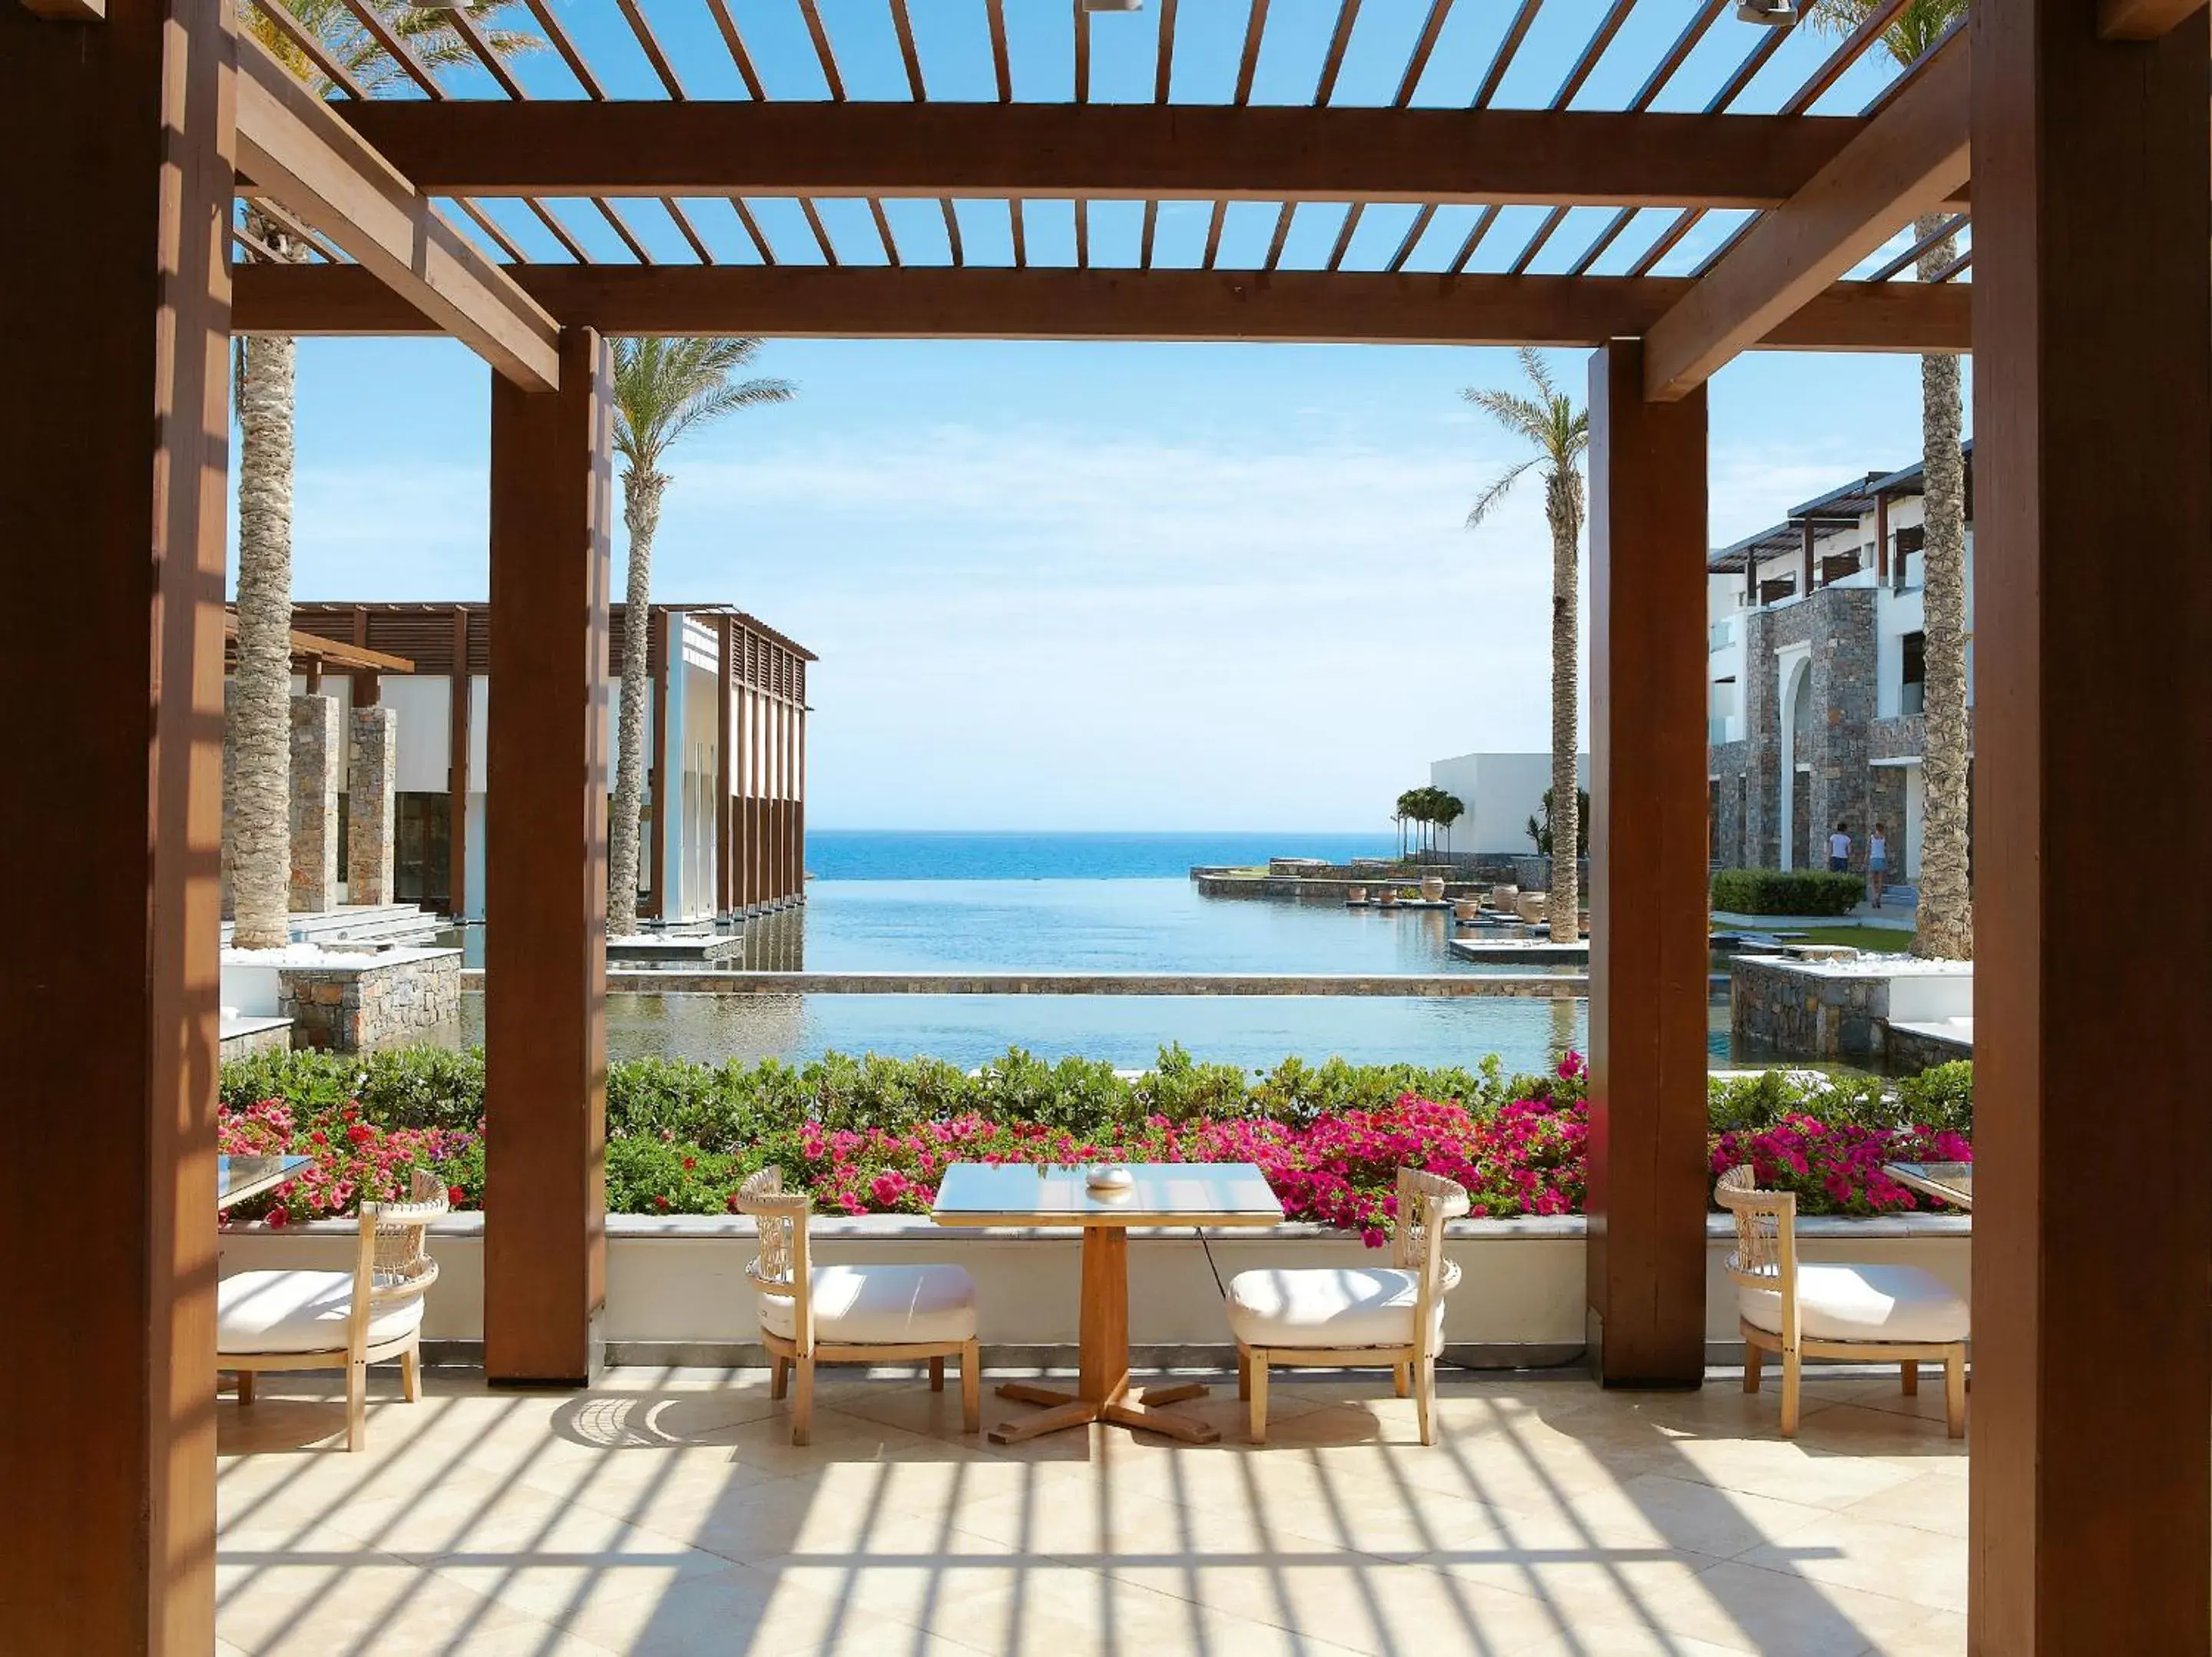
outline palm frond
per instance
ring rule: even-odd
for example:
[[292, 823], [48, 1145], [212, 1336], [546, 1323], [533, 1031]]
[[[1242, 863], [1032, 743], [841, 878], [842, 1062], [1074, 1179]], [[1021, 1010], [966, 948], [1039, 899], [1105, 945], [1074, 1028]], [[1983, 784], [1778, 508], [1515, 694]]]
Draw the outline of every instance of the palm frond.
[[797, 390], [789, 382], [769, 378], [732, 382], [731, 374], [757, 356], [762, 342], [747, 337], [684, 340], [647, 337], [616, 339], [613, 347], [613, 386], [616, 405], [616, 447], [635, 470], [653, 471], [669, 447], [689, 430], [743, 408], [791, 400]]
[[1526, 459], [1511, 468], [1492, 483], [1478, 499], [1468, 515], [1465, 526], [1471, 530], [1478, 527], [1509, 492], [1515, 483], [1524, 474], [1537, 464], [1543, 457], [1536, 456]]
[[1525, 344], [1516, 348], [1516, 355], [1524, 372], [1545, 404], [1553, 405], [1560, 400], [1559, 395], [1551, 379], [1546, 360], [1532, 347]]
[[[1883, 43], [1897, 63], [1907, 65], [1917, 60], [1967, 14], [1968, 0], [1911, 0], [1882, 34]], [[1839, 37], [1851, 33], [1875, 11], [1878, 0], [1815, 0], [1805, 17], [1808, 26]]]
[[1482, 410], [1513, 434], [1539, 445], [1543, 444], [1550, 415], [1547, 410], [1528, 398], [1511, 392], [1494, 389], [1467, 388], [1461, 393], [1465, 399]]

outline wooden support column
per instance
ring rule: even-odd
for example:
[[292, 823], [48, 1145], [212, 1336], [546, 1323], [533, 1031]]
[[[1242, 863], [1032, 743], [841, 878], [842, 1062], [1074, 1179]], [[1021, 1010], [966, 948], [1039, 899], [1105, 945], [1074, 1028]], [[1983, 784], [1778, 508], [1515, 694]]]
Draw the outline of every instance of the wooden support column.
[[467, 831], [467, 804], [471, 788], [472, 700], [469, 668], [470, 611], [465, 607], [457, 607], [453, 617], [453, 665], [449, 678], [449, 907], [456, 918], [466, 913], [468, 844]]
[[[2130, 843], [2174, 847], [2179, 869], [2202, 863], [2212, 804], [2212, 303], [2208, 303], [2207, 19], [2201, 9], [2152, 42], [2100, 42], [2095, 7], [2069, 0], [1985, 0], [1973, 9], [1976, 655], [1977, 1189], [1970, 1557], [1970, 1648], [2013, 1657], [2081, 1652], [2206, 1653], [2211, 1540], [2212, 1205], [2205, 1193], [2212, 1126], [2191, 1047], [2212, 998], [2212, 892], [2194, 877], [2162, 882], [2154, 918], [2117, 950], [2087, 947], [2073, 925], [2081, 871], [2111, 853], [2115, 802], [2124, 802]], [[2171, 1055], [2130, 1070], [2115, 1086], [2116, 1051]], [[2088, 549], [2126, 547], [2126, 580]], [[2114, 674], [2108, 650], [2121, 637], [2132, 669]]]
[[1887, 587], [1890, 579], [1890, 534], [1888, 513], [1888, 496], [1885, 494], [1877, 494], [1875, 500], [1875, 567], [1878, 586]]
[[717, 659], [717, 750], [714, 811], [715, 839], [715, 908], [718, 914], [728, 914], [732, 906], [733, 886], [732, 792], [733, 776], [733, 749], [735, 729], [732, 666], [734, 640], [734, 619], [726, 615], [718, 620]]
[[1799, 586], [1800, 596], [1809, 596], [1814, 590], [1816, 572], [1815, 555], [1815, 533], [1813, 523], [1808, 519], [1801, 525], [1801, 576]]
[[[215, 1645], [215, 1177], [229, 296], [226, 233], [233, 189], [232, 9], [189, 0], [111, 0], [104, 22], [45, 21], [18, 4], [0, 7], [0, 192], [13, 228], [0, 241], [0, 306], [15, 394], [0, 403], [0, 537], [18, 616], [0, 671], [20, 780], [0, 804], [0, 856], [30, 892], [66, 905], [70, 930], [98, 947], [18, 949], [0, 986], [0, 1043], [9, 1056], [15, 1149], [0, 1224], [13, 1326], [38, 1342], [0, 1368], [0, 1645], [14, 1654], [207, 1653]], [[69, 257], [26, 226], [69, 224]], [[40, 1171], [42, 1136], [63, 1162]]]
[[796, 895], [804, 900], [805, 893], [805, 840], [806, 754], [806, 711], [804, 691], [804, 664], [799, 668], [799, 699], [795, 710], [796, 759], [794, 774], [793, 835]]
[[1589, 1340], [1596, 1376], [1607, 1386], [1697, 1387], [1705, 1367], [1708, 800], [1706, 780], [1704, 571], [1706, 555], [1707, 422], [1704, 386], [1670, 404], [1645, 403], [1643, 343], [1618, 339], [1593, 356], [1589, 405], [1591, 767], [1590, 1112], [1587, 1269]]
[[598, 1316], [605, 1300], [605, 1026], [611, 406], [607, 348], [593, 331], [568, 330], [560, 342], [560, 390], [531, 394], [501, 378], [492, 381], [490, 590], [496, 691], [490, 707], [486, 986], [487, 1176], [483, 1326], [486, 1378], [498, 1384], [585, 1384], [599, 1366]]
[[752, 907], [751, 862], [753, 775], [757, 744], [754, 725], [754, 705], [750, 680], [751, 653], [750, 638], [741, 643], [738, 684], [734, 692], [737, 753], [735, 758], [736, 788], [732, 808], [733, 840], [732, 853], [733, 907], [741, 913]]
[[[381, 698], [381, 674], [374, 671], [354, 673], [352, 677], [352, 703], [356, 708], [380, 704]], [[368, 642], [368, 613], [364, 606], [356, 605], [351, 610], [351, 641], [357, 646], [367, 648]]]

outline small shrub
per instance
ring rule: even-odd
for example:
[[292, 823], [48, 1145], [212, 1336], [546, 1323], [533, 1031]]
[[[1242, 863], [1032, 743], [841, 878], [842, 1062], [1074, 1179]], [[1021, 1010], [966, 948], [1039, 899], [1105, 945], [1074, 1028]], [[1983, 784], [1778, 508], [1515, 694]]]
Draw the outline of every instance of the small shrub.
[[1850, 872], [1732, 869], [1716, 871], [1711, 884], [1711, 907], [1716, 910], [1745, 914], [1798, 916], [1840, 916], [1847, 913], [1867, 895], [1863, 877]]

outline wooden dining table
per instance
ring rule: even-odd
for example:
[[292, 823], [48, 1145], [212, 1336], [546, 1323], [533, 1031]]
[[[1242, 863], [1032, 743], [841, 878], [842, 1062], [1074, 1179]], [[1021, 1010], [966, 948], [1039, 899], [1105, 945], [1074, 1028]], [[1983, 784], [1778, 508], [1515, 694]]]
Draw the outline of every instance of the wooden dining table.
[[960, 1163], [945, 1169], [931, 1216], [942, 1227], [1075, 1226], [1082, 1234], [1079, 1381], [1073, 1392], [1024, 1382], [1001, 1383], [999, 1396], [1044, 1407], [1041, 1412], [992, 1428], [989, 1440], [1006, 1445], [1095, 1422], [1162, 1434], [1188, 1443], [1214, 1442], [1219, 1432], [1206, 1422], [1171, 1414], [1164, 1406], [1206, 1395], [1208, 1387], [1191, 1381], [1133, 1389], [1129, 1384], [1127, 1234], [1134, 1227], [1268, 1226], [1282, 1223], [1285, 1211], [1257, 1166], [1250, 1163], [1131, 1164], [1127, 1188], [1116, 1191], [1093, 1186], [1084, 1166]]
[[1899, 1162], [1884, 1164], [1884, 1171], [1910, 1190], [1969, 1212], [1973, 1207], [1972, 1189], [1973, 1164], [1970, 1162]]
[[293, 1178], [311, 1165], [312, 1159], [307, 1156], [279, 1155], [250, 1156], [225, 1155], [217, 1157], [217, 1209], [221, 1211], [249, 1197], [263, 1193]]

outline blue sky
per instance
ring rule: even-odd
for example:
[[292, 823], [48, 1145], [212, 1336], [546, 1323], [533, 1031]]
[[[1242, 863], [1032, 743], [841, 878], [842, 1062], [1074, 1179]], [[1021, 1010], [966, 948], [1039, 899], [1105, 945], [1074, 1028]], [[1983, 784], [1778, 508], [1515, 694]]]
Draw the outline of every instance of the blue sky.
[[[799, 382], [796, 404], [739, 415], [679, 448], [654, 563], [657, 598], [738, 603], [816, 649], [810, 819], [820, 827], [1373, 828], [1433, 756], [1547, 741], [1548, 554], [1534, 477], [1478, 533], [1461, 527], [1469, 501], [1517, 452], [1457, 392], [1515, 378], [1510, 353], [1476, 349], [769, 341], [761, 368]], [[450, 342], [303, 341], [295, 587], [301, 599], [481, 598], [484, 592], [489, 371]], [[1851, 474], [1917, 457], [1919, 373], [1914, 358], [1752, 355], [1712, 383], [1711, 541], [1723, 544]], [[933, 97], [991, 95], [982, 0], [915, 0], [916, 32]], [[1335, 10], [1322, 0], [1275, 0], [1255, 95], [1261, 102], [1308, 100]], [[1176, 96], [1225, 101], [1244, 25], [1242, 0], [1182, 0]], [[772, 96], [819, 97], [823, 83], [793, 0], [754, 0], [734, 8]], [[1496, 101], [1547, 102], [1602, 9], [1597, 0], [1550, 0]], [[1339, 102], [1386, 101], [1425, 7], [1391, 0], [1364, 8], [1337, 94]], [[1460, 0], [1415, 101], [1465, 104], [1512, 9], [1496, 0]], [[904, 95], [884, 0], [823, 0], [852, 95]], [[646, 9], [696, 96], [742, 95], [702, 0], [647, 0]], [[1067, 7], [1009, 0], [1017, 95], [1067, 96]], [[1683, 0], [1643, 0], [1578, 102], [1618, 107], [1688, 9]], [[1094, 96], [1149, 97], [1157, 3], [1095, 25]], [[555, 0], [616, 96], [653, 94], [650, 71], [611, 6]], [[1699, 107], [1755, 36], [1724, 20], [1658, 106]], [[1772, 108], [1832, 45], [1811, 37], [1790, 40], [1735, 107]], [[1157, 261], [1195, 264], [1210, 209], [1196, 203], [1163, 210]], [[1109, 203], [1093, 211], [1093, 261], [1134, 263], [1138, 208]], [[1033, 262], [1072, 263], [1072, 209], [1041, 203], [1027, 221]], [[1316, 265], [1336, 235], [1340, 209], [1302, 209], [1284, 264]], [[891, 204], [909, 258], [941, 258], [944, 234], [930, 203]], [[970, 260], [1004, 258], [1005, 209], [971, 202], [961, 209]], [[1273, 209], [1231, 211], [1219, 262], [1256, 264]], [[1387, 258], [1413, 209], [1370, 209], [1347, 264]], [[1457, 247], [1473, 209], [1445, 209], [1409, 264], [1437, 269]], [[1504, 268], [1540, 213], [1504, 213], [1473, 268]], [[823, 204], [841, 258], [866, 259], [865, 205]], [[780, 258], [805, 258], [795, 205], [758, 204]], [[658, 208], [626, 209], [657, 258], [688, 257]], [[697, 213], [720, 257], [749, 258], [726, 204]], [[1887, 75], [1871, 67], [1849, 76], [1820, 107], [1856, 108]], [[549, 55], [523, 67], [535, 94], [575, 96], [566, 70]], [[1667, 215], [1644, 214], [1599, 268], [1632, 259]], [[1693, 264], [1729, 227], [1718, 215], [1659, 268]], [[1571, 218], [1537, 269], [1572, 259], [1589, 236]], [[534, 256], [559, 257], [524, 216], [493, 208]], [[1557, 352], [1554, 373], [1580, 385], [1585, 354]], [[599, 258], [589, 220], [563, 217]]]

